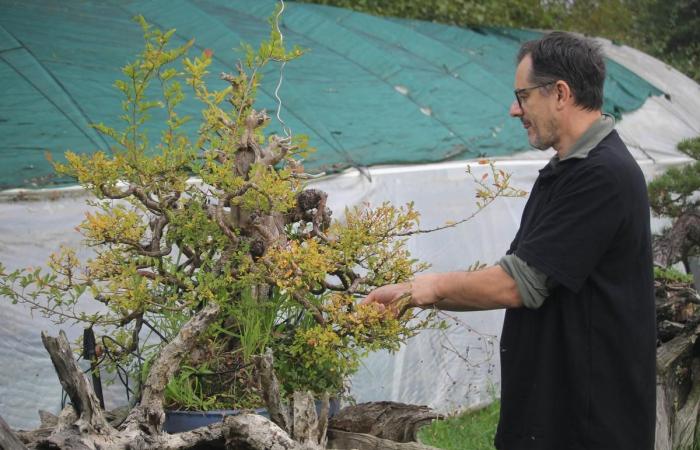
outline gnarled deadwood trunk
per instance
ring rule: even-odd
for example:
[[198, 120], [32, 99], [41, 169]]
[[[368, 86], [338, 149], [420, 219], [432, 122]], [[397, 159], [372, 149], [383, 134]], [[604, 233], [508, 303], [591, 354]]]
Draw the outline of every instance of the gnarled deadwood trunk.
[[700, 333], [700, 298], [695, 290], [681, 283], [672, 284], [668, 283], [664, 285], [657, 285], [657, 325], [660, 344], [657, 349], [657, 383], [656, 450], [671, 450], [692, 448], [699, 434], [700, 422], [698, 419], [700, 411], [700, 348], [696, 342]]
[[[163, 349], [152, 366], [144, 386], [140, 404], [133, 408], [123, 420], [125, 413], [119, 415], [107, 414], [103, 411], [87, 377], [75, 362], [68, 340], [63, 332], [54, 338], [42, 333], [42, 340], [50, 355], [60, 381], [72, 402], [57, 416], [41, 412], [42, 426], [35, 431], [15, 433], [0, 419], [0, 449], [23, 450], [27, 448], [76, 450], [95, 449], [126, 450], [182, 450], [199, 448], [249, 450], [320, 450], [326, 448], [329, 402], [327, 395], [323, 398], [321, 412], [317, 415], [314, 399], [310, 392], [296, 392], [290, 405], [285, 405], [280, 395], [279, 383], [274, 374], [272, 355], [270, 351], [256, 360], [272, 420], [257, 415], [247, 414], [226, 417], [223, 422], [172, 435], [164, 432], [163, 393], [168, 380], [174, 375], [184, 356], [191, 351], [200, 335], [217, 317], [218, 305], [210, 304], [197, 313]], [[389, 440], [410, 441], [415, 439], [417, 427], [437, 417], [426, 408], [382, 402], [351, 407], [339, 415], [337, 423], [345, 429], [331, 432], [328, 448], [412, 450], [431, 448], [412, 442], [396, 442]], [[378, 426], [366, 428], [370, 422]]]
[[13, 432], [4, 420], [0, 416], [0, 449], [7, 450], [26, 450], [26, 447], [20, 439]]
[[[163, 406], [163, 394], [165, 386], [179, 366], [182, 359], [192, 349], [200, 335], [217, 316], [219, 306], [210, 304], [197, 313], [164, 348], [154, 363], [143, 388], [141, 403], [132, 409], [127, 418], [117, 427], [109, 423], [87, 379], [75, 362], [68, 341], [62, 331], [56, 339], [43, 334], [42, 339], [56, 370], [62, 385], [68, 394], [71, 402], [52, 423], [48, 433], [45, 427], [31, 433], [22, 433], [18, 436], [6, 427], [0, 431], [3, 447], [20, 449], [23, 444], [40, 449], [75, 449], [154, 450], [158, 449], [181, 450], [195, 448], [257, 450], [274, 449], [287, 450], [299, 450], [311, 448], [293, 440], [286, 431], [264, 417], [247, 414], [229, 417], [221, 423], [182, 433], [170, 435], [161, 430], [165, 417]], [[19, 437], [24, 437], [25, 443], [20, 442]]]
[[662, 235], [654, 239], [653, 250], [654, 262], [663, 267], [668, 267], [679, 261], [686, 263], [692, 249], [697, 248], [700, 244], [700, 214], [696, 211], [688, 211], [675, 219], [672, 226], [664, 231]]
[[329, 432], [329, 449], [344, 450], [438, 450], [433, 447], [426, 446], [416, 442], [402, 443], [380, 438], [369, 434], [359, 433], [354, 433], [331, 429]]

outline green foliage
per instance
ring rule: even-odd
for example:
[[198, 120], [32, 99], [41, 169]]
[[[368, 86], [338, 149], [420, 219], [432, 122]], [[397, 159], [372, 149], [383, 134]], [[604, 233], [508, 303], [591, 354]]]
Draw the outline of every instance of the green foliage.
[[554, 16], [547, 13], [547, 9], [543, 2], [536, 0], [428, 0], [421, 1], [409, 0], [395, 0], [390, 2], [379, 0], [310, 0], [311, 2], [342, 7], [377, 15], [409, 18], [433, 21], [464, 26], [479, 26], [488, 25], [537, 27], [543, 24], [553, 25]]
[[166, 387], [165, 395], [171, 404], [179, 409], [186, 410], [190, 410], [207, 411], [217, 409], [217, 400], [216, 395], [209, 395], [205, 392], [201, 378], [202, 376], [211, 375], [213, 372], [205, 367], [201, 367], [197, 369], [189, 366], [182, 366], [174, 378], [170, 380]]
[[666, 268], [655, 266], [654, 269], [654, 279], [666, 283], [693, 283], [693, 276], [679, 271], [671, 267]]
[[697, 138], [689, 139], [685, 140], [678, 144], [678, 149], [690, 157], [696, 160], [700, 160], [700, 137], [695, 137]]
[[683, 141], [677, 146], [680, 150], [696, 161], [679, 168], [671, 168], [662, 175], [653, 180], [648, 186], [650, 202], [655, 215], [676, 218], [685, 213], [697, 211], [700, 200], [696, 194], [700, 189], [700, 137]]
[[242, 366], [209, 355], [210, 360], [197, 363], [196, 367], [188, 364], [182, 364], [178, 373], [167, 384], [165, 390], [165, 406], [172, 409], [199, 411], [204, 411], [226, 409], [250, 409], [260, 407], [263, 403], [257, 384], [254, 373], [250, 366]]
[[400, 343], [433, 321], [435, 315], [432, 313], [409, 325], [405, 322], [405, 318], [396, 318], [387, 316], [372, 305], [357, 305], [354, 298], [350, 295], [334, 292], [324, 296], [325, 311], [329, 320], [321, 324], [309, 320], [292, 325], [298, 330], [291, 338], [278, 340], [275, 347], [276, 364], [275, 368], [281, 379], [283, 391], [290, 394], [296, 390], [310, 390], [317, 393], [342, 391], [346, 378], [358, 369], [360, 360], [370, 352], [381, 349], [398, 350]]
[[636, 9], [637, 13], [634, 28], [630, 30], [631, 44], [674, 66], [700, 83], [700, 9], [695, 0], [641, 0]]
[[390, 2], [379, 0], [302, 0], [315, 3], [337, 6], [377, 15], [418, 19], [471, 27], [495, 26], [540, 29], [558, 29], [578, 32], [594, 36], [600, 36], [638, 48], [670, 64], [700, 83], [700, 11], [695, 0], [550, 0], [546, 1], [536, 0], [394, 0]]
[[242, 355], [242, 359], [245, 364], [250, 363], [254, 355], [262, 354], [271, 343], [274, 337], [273, 332], [275, 324], [286, 302], [289, 302], [289, 298], [279, 294], [277, 290], [273, 290], [269, 300], [261, 303], [248, 288], [242, 292], [239, 301], [234, 304], [224, 306], [231, 309], [223, 314], [236, 318], [235, 331], [231, 332], [218, 325], [215, 325], [217, 332], [230, 335], [236, 338], [240, 345], [239, 350]]
[[500, 413], [500, 401], [495, 401], [483, 409], [473, 412], [467, 412], [460, 415], [439, 421], [435, 421], [431, 424], [420, 429], [418, 436], [420, 442], [437, 448], [449, 450], [460, 450], [464, 449], [477, 450], [493, 450], [493, 443]]

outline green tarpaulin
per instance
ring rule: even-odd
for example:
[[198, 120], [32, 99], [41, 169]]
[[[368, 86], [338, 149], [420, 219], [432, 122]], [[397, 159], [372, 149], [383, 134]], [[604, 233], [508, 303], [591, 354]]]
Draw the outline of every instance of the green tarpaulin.
[[[287, 1], [280, 28], [288, 45], [298, 44], [309, 52], [286, 66], [280, 95], [283, 101], [282, 118], [295, 134], [307, 134], [316, 150], [305, 163], [309, 171], [332, 171], [349, 167], [394, 163], [418, 163], [487, 156], [502, 156], [528, 149], [520, 123], [507, 116], [512, 99], [514, 58], [521, 41], [538, 35], [528, 31], [499, 29], [467, 29], [417, 21], [376, 17], [341, 9]], [[274, 10], [277, 0], [170, 0], [130, 1], [44, 0], [0, 1], [0, 188], [47, 186], [71, 181], [54, 178], [46, 154], [59, 161], [67, 148], [77, 152], [108, 150], [113, 144], [90, 127], [91, 122], [119, 126], [121, 97], [112, 84], [121, 75], [120, 68], [133, 59], [143, 44], [141, 29], [131, 18], [138, 13], [160, 29], [176, 28], [175, 44], [196, 38], [194, 52], [212, 49], [215, 58], [210, 84], [217, 89], [225, 86], [215, 75], [222, 71], [233, 72], [240, 53], [235, 51], [243, 41], [254, 45], [270, 36], [268, 18]], [[647, 97], [661, 92], [618, 64], [609, 61], [604, 109], [617, 115], [640, 107]], [[279, 74], [277, 67], [267, 70], [256, 107], [276, 110], [273, 94]], [[185, 101], [180, 113], [193, 116], [189, 131], [194, 135], [202, 106], [194, 100]], [[150, 134], [156, 141], [159, 131], [155, 124]]]

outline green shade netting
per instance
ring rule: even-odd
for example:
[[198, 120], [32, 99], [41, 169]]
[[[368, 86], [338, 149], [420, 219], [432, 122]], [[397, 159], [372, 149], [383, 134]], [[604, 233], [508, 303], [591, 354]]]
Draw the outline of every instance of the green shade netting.
[[[419, 163], [490, 156], [503, 156], [529, 149], [519, 122], [508, 117], [513, 87], [514, 58], [521, 42], [539, 35], [531, 31], [499, 29], [468, 29], [419, 21], [376, 17], [333, 7], [287, 2], [280, 24], [286, 45], [309, 49], [306, 55], [286, 65], [280, 96], [282, 100], [281, 117], [294, 134], [306, 134], [317, 151], [304, 162], [308, 171], [332, 171], [354, 166]], [[226, 86], [215, 74], [234, 71], [241, 52], [236, 50], [244, 41], [256, 47], [260, 41], [269, 38], [269, 20], [277, 0], [187, 0], [117, 1], [0, 0], [0, 189], [45, 186], [71, 182], [55, 178], [47, 156], [60, 161], [65, 150], [83, 153], [109, 149], [114, 144], [91, 128], [90, 123], [101, 123], [120, 128], [121, 97], [112, 82], [122, 77], [120, 69], [143, 48], [142, 30], [131, 18], [138, 13], [160, 29], [175, 28], [174, 45], [195, 38], [194, 54], [210, 48], [214, 54], [209, 86], [218, 90]], [[609, 61], [604, 110], [616, 115], [639, 108], [647, 97], [661, 92], [624, 67]], [[274, 113], [277, 107], [273, 94], [279, 78], [278, 66], [267, 68], [255, 107]], [[188, 97], [179, 110], [193, 118], [186, 128], [194, 140], [202, 107], [185, 88]], [[164, 113], [155, 112], [149, 131], [150, 142], [157, 142]], [[274, 120], [270, 131], [280, 131], [281, 125]]]

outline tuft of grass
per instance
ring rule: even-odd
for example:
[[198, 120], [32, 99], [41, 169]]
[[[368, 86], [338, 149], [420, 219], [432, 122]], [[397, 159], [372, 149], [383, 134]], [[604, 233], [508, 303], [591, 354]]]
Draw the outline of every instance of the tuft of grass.
[[486, 407], [474, 412], [466, 412], [460, 415], [443, 420], [435, 421], [430, 425], [421, 428], [418, 434], [419, 441], [427, 445], [447, 450], [494, 450], [493, 442], [499, 417], [500, 401], [495, 401]]

